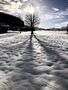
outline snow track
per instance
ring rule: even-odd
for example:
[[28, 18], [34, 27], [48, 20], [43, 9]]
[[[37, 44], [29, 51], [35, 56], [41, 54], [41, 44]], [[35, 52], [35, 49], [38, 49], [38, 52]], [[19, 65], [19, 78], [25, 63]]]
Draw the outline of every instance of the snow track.
[[29, 32], [24, 32], [20, 34], [21, 33], [13, 33], [2, 35], [0, 35], [0, 90], [68, 90], [68, 35], [65, 35], [67, 34], [60, 32], [62, 33], [54, 32], [48, 32], [38, 31], [40, 32], [35, 32], [35, 35], [31, 36]]

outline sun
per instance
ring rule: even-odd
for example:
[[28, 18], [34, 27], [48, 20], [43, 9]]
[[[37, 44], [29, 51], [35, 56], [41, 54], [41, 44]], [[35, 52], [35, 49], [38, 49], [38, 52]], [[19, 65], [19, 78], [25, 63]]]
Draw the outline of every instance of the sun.
[[26, 6], [28, 7], [24, 8], [24, 12], [31, 14], [34, 14], [35, 12], [35, 7], [33, 6]]
[[34, 14], [35, 10], [36, 9], [32, 6], [29, 7], [29, 12], [30, 14]]

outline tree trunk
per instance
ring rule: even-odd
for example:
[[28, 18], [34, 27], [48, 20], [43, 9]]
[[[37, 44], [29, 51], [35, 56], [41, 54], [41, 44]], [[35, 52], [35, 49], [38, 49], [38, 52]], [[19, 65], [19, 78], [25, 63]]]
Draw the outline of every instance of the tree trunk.
[[31, 34], [34, 34], [34, 31], [32, 29]]
[[34, 27], [31, 27], [31, 34], [34, 34]]

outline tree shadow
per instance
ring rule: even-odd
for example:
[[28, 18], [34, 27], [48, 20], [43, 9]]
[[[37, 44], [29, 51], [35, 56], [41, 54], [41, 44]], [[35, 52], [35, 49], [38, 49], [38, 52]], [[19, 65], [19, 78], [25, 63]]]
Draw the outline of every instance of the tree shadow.
[[[52, 90], [62, 90], [60, 89], [65, 90], [67, 90], [68, 86], [67, 87], [67, 82], [63, 80], [65, 80], [65, 78], [67, 78], [65, 74], [62, 73], [57, 71], [53, 72], [53, 70], [52, 70], [49, 72], [57, 77], [53, 78], [54, 81], [60, 85], [61, 85], [62, 88], [59, 89], [50, 85], [45, 81], [45, 82], [44, 84], [39, 82], [37, 82], [37, 78], [39, 77], [39, 78], [41, 82], [41, 77], [38, 76], [42, 74], [45, 73], [46, 75], [46, 72], [42, 72], [42, 73], [34, 68], [38, 66], [35, 64], [36, 58], [37, 55], [35, 55], [36, 51], [35, 53], [34, 48], [33, 44], [34, 44], [33, 40], [35, 39], [37, 40], [39, 45], [43, 48], [44, 52], [41, 53], [44, 53], [44, 56], [46, 53], [49, 58], [48, 59], [52, 62], [54, 62], [54, 64], [58, 62], [60, 60], [64, 63], [68, 63], [64, 61], [66, 61], [63, 57], [58, 54], [59, 53], [55, 51], [48, 47], [50, 45], [47, 45], [47, 43], [40, 40], [33, 34], [31, 34], [29, 38], [25, 41], [17, 46], [18, 49], [19, 47], [18, 51], [18, 53], [20, 48], [22, 50], [24, 47], [25, 45], [25, 48], [22, 54], [22, 58], [20, 59], [18, 59], [13, 63], [14, 67], [13, 65], [14, 70], [9, 73], [8, 84], [8, 85], [10, 89], [11, 90], [42, 90], [43, 87], [49, 87], [54, 89]], [[13, 51], [14, 51], [12, 48], [10, 49]], [[53, 57], [55, 56], [56, 58]], [[54, 70], [56, 69], [55, 67]]]
[[21, 44], [24, 45], [26, 44], [24, 51], [22, 55], [22, 58], [17, 60], [15, 63], [15, 69], [13, 73], [11, 73], [10, 78], [8, 82], [11, 89], [12, 90], [41, 90], [41, 89], [43, 85], [39, 86], [41, 85], [38, 83], [36, 83], [35, 79], [36, 77], [35, 76], [39, 74], [37, 70], [35, 70], [36, 65], [35, 65], [34, 61], [35, 62], [34, 52], [35, 54], [34, 50], [33, 45], [33, 37], [34, 39], [33, 35], [34, 36], [32, 33], [28, 39], [28, 43], [26, 40], [24, 43]]
[[[54, 68], [50, 71], [50, 75], [51, 74], [57, 77], [54, 78], [57, 84], [61, 86], [59, 87], [58, 90], [59, 90], [63, 89], [61, 90], [67, 90], [68, 88], [68, 84], [67, 86], [68, 83], [67, 78], [68, 80], [68, 76], [66, 72], [68, 71], [63, 69], [66, 68], [67, 68], [68, 64], [68, 60], [59, 54], [56, 50], [52, 49], [54, 47], [50, 45], [46, 42], [42, 41], [35, 36], [37, 35], [34, 35], [34, 38], [38, 41], [39, 45], [43, 48], [44, 52], [42, 52], [48, 56], [48, 60], [52, 62], [53, 62], [52, 68], [54, 65]], [[56, 90], [58, 89], [56, 88], [53, 89]], [[64, 65], [64, 67], [61, 66]], [[51, 49], [51, 47], [52, 47], [52, 48]]]
[[[55, 50], [50, 47], [54, 47], [45, 42], [40, 40], [41, 39], [38, 39], [34, 34], [35, 39], [37, 40], [41, 47], [43, 47], [44, 51], [48, 54], [49, 57], [50, 55], [50, 60], [57, 59], [57, 61], [61, 60], [64, 64], [65, 59], [67, 62], [68, 60], [66, 59], [62, 56]], [[52, 54], [54, 56], [58, 56], [56, 58], [52, 57], [51, 59]]]

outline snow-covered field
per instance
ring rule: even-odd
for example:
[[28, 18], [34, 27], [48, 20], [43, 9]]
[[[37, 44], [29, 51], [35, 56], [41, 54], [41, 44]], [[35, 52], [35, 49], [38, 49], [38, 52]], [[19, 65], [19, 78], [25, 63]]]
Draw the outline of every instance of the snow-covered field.
[[51, 32], [45, 31], [36, 31], [34, 36], [32, 36], [31, 37], [30, 32], [22, 32], [21, 35], [18, 31], [18, 33], [14, 33], [0, 34], [0, 90], [68, 90], [68, 36], [65, 32], [49, 31]]

